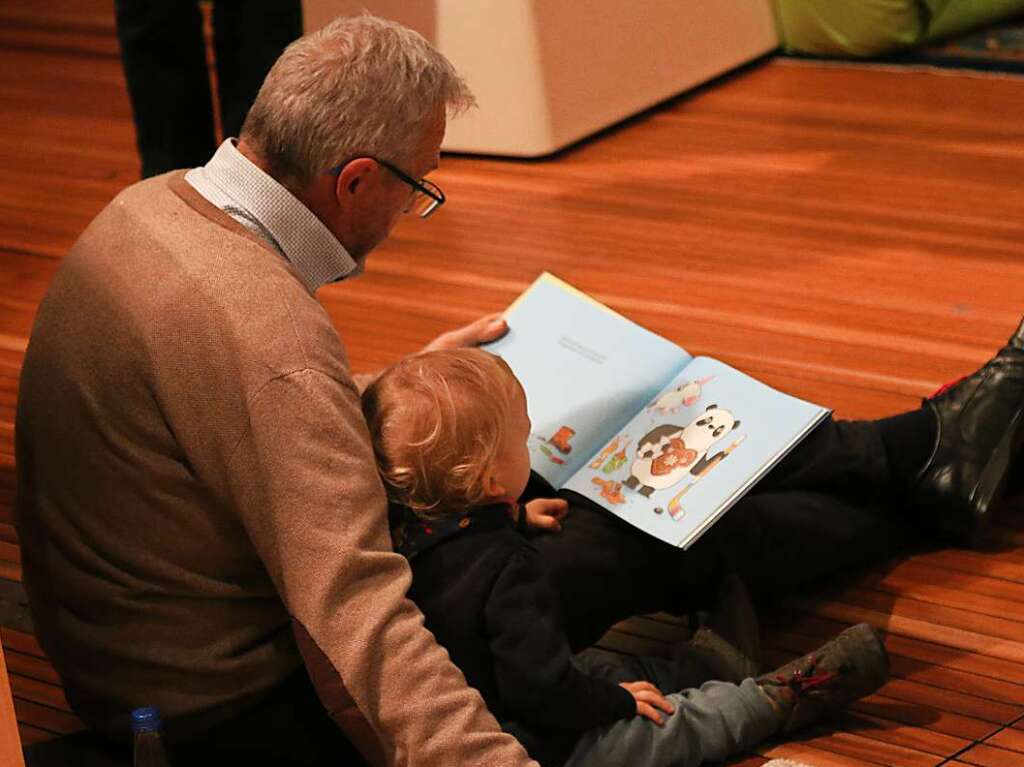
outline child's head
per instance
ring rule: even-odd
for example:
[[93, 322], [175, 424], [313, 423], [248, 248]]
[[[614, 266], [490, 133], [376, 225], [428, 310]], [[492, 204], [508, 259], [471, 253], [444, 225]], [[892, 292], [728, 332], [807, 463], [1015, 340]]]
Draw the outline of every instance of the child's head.
[[524, 489], [529, 475], [528, 439], [531, 426], [526, 410], [525, 394], [518, 380], [503, 359], [479, 349], [470, 348], [422, 353], [405, 359], [384, 371], [363, 395], [362, 406], [369, 427], [380, 472], [390, 498], [423, 516], [462, 511], [467, 508], [493, 502], [516, 500]]

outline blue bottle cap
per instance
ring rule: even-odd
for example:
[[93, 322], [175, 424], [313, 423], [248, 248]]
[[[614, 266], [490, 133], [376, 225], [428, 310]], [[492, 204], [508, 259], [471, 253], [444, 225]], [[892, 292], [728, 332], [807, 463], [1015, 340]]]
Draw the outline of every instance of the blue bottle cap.
[[154, 732], [160, 730], [162, 725], [159, 709], [155, 707], [141, 707], [135, 709], [131, 712], [132, 728], [134, 733]]

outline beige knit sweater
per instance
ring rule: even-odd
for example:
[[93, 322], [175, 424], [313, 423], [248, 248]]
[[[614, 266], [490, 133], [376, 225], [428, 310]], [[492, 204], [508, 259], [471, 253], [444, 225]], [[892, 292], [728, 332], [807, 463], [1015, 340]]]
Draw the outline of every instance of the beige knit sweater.
[[58, 271], [38, 314], [24, 364], [16, 426], [18, 488], [17, 513], [25, 579], [39, 640], [59, 670], [72, 706], [92, 726], [122, 733], [131, 707], [155, 704], [184, 730], [218, 721], [264, 693], [300, 665], [291, 621], [319, 647], [334, 678], [317, 680], [331, 710], [343, 705], [345, 689], [380, 738], [392, 763], [406, 765], [531, 765], [514, 739], [502, 734], [481, 701], [422, 625], [421, 615], [404, 596], [411, 579], [405, 560], [390, 550], [384, 499], [344, 348], [327, 314], [279, 254], [196, 193], [177, 172], [139, 183], [120, 194], [84, 232]]

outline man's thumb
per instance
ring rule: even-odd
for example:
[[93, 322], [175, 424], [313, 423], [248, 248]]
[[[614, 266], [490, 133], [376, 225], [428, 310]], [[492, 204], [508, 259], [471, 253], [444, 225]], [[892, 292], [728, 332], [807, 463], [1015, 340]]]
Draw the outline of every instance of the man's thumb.
[[480, 334], [480, 343], [487, 342], [496, 340], [505, 334], [508, 329], [506, 321], [502, 318], [497, 318], [487, 323]]

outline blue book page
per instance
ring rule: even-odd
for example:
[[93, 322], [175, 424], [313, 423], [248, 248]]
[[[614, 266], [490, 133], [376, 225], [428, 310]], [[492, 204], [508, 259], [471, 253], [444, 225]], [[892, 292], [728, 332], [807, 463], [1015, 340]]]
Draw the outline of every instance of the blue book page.
[[589, 498], [639, 528], [673, 545], [688, 547], [829, 413], [827, 409], [782, 393], [712, 358], [696, 357], [630, 421], [564, 486]]
[[550, 275], [545, 273], [515, 302], [505, 316], [510, 329], [507, 335], [484, 348], [503, 357], [524, 385], [533, 429], [529, 441], [532, 468], [557, 489], [591, 459], [592, 455], [692, 358], [683, 349], [630, 321]]

